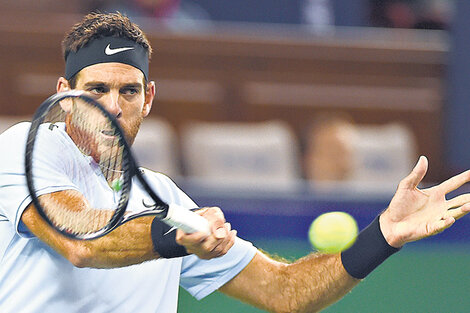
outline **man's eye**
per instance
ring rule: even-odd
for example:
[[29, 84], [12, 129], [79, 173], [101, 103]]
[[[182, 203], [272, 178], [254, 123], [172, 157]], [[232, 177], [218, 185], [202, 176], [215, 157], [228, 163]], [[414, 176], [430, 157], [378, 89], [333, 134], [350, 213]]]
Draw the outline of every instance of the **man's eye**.
[[129, 95], [133, 95], [138, 93], [138, 90], [135, 88], [127, 88], [123, 90], [123, 93]]
[[93, 93], [98, 94], [105, 93], [106, 91], [104, 87], [93, 87], [95, 88], [91, 88], [89, 91]]

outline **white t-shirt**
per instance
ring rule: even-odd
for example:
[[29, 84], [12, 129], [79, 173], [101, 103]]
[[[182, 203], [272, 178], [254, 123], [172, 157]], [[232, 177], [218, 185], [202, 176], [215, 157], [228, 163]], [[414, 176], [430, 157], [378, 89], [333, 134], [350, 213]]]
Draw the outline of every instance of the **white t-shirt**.
[[[0, 135], [0, 309], [1, 313], [20, 312], [30, 313], [44, 312], [133, 312], [176, 312], [179, 284], [198, 299], [205, 297], [233, 278], [249, 263], [256, 253], [256, 248], [252, 244], [238, 238], [234, 245], [225, 256], [209, 260], [202, 260], [193, 255], [172, 259], [160, 259], [122, 268], [108, 269], [77, 268], [47, 245], [32, 235], [21, 221], [21, 215], [30, 202], [24, 174], [24, 152], [26, 135], [31, 123], [20, 123]], [[39, 149], [38, 157], [42, 158], [43, 169], [38, 175], [41, 179], [36, 186], [39, 194], [74, 188], [82, 192], [93, 207], [109, 207], [109, 202], [116, 201], [114, 193], [91, 158], [80, 153], [66, 133], [62, 124], [58, 127], [42, 128], [37, 143]], [[195, 203], [165, 175], [145, 170], [145, 177], [163, 200], [189, 208], [196, 207]], [[143, 210], [142, 199], [150, 200], [138, 183], [133, 183], [128, 210]]]

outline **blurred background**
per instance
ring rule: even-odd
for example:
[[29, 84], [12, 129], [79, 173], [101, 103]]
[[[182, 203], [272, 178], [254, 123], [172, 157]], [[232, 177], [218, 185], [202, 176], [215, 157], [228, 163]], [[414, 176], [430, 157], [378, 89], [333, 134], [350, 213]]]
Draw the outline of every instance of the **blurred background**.
[[[431, 164], [423, 186], [430, 186], [470, 167], [469, 123], [470, 75], [470, 2], [446, 0], [286, 0], [231, 1], [187, 0], [0, 0], [0, 84], [0, 131], [21, 120], [28, 120], [38, 105], [55, 91], [56, 80], [65, 71], [60, 44], [64, 33], [86, 13], [96, 10], [104, 12], [120, 11], [126, 14], [146, 32], [154, 49], [150, 67], [150, 77], [157, 84], [157, 96], [151, 115], [144, 123], [135, 144], [138, 158], [144, 166], [168, 174], [200, 205], [219, 205], [239, 235], [265, 250], [293, 260], [312, 251], [307, 239], [307, 231], [311, 221], [321, 213], [334, 210], [347, 211], [355, 217], [362, 229], [387, 206], [400, 180], [409, 172], [420, 155], [426, 155]], [[470, 220], [466, 217], [441, 235], [406, 247], [376, 271], [341, 301], [324, 312], [468, 312], [469, 301], [465, 298], [470, 257]], [[218, 294], [197, 302], [181, 289], [179, 312], [262, 312]]]

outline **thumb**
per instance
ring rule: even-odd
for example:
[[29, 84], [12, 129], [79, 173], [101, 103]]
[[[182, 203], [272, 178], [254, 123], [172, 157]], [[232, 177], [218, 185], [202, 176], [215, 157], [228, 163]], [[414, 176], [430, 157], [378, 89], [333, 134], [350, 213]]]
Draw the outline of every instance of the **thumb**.
[[427, 171], [428, 167], [428, 161], [426, 157], [421, 155], [417, 163], [410, 174], [402, 181], [403, 187], [407, 189], [413, 189], [418, 186], [424, 177]]

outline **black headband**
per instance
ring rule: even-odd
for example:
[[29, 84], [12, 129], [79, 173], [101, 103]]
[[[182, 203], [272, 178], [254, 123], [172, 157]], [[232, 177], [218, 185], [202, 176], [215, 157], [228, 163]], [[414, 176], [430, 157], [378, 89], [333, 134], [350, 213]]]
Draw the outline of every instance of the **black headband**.
[[143, 46], [135, 42], [125, 38], [113, 37], [104, 37], [102, 38], [94, 39], [76, 52], [71, 52], [67, 55], [65, 63], [65, 77], [67, 80], [71, 78], [81, 70], [88, 66], [100, 63], [107, 63], [114, 62], [128, 64], [142, 71], [146, 79], [148, 79], [149, 60], [147, 51]]

